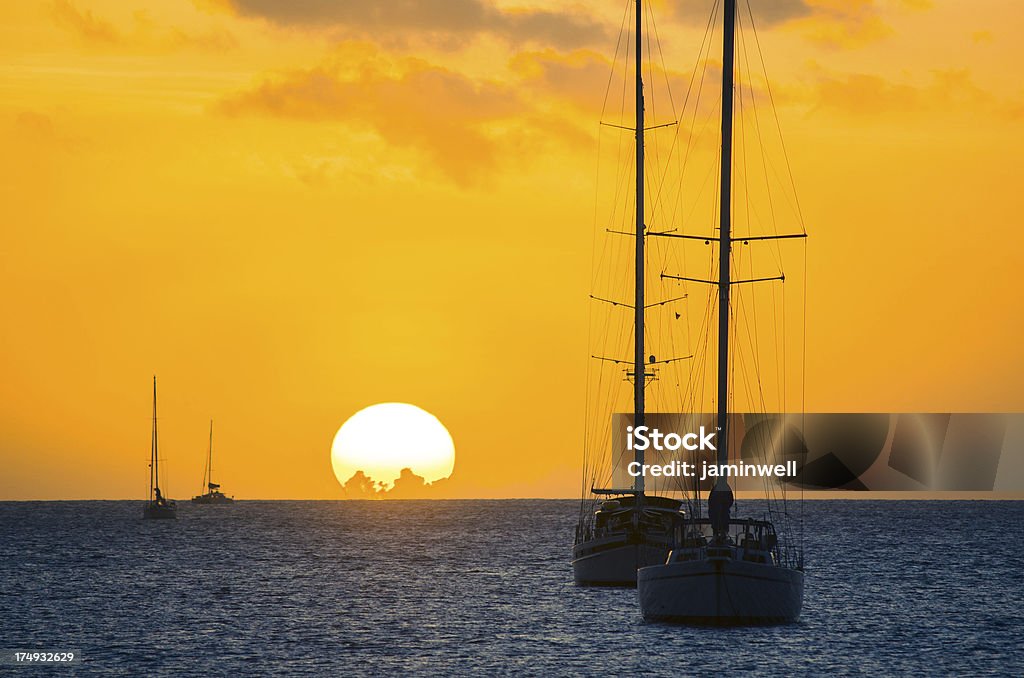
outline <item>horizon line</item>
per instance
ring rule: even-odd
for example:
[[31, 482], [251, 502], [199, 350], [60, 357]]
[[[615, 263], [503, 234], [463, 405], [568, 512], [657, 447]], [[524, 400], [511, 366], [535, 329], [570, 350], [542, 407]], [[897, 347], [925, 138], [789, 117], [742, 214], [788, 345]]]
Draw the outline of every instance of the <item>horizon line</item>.
[[[1024, 501], [1024, 491], [897, 491], [817, 490], [806, 491], [801, 495], [786, 498], [791, 501], [849, 500], [853, 501], [874, 500], [905, 501]], [[521, 496], [507, 497], [479, 496], [475, 497], [398, 497], [358, 498], [336, 497], [271, 497], [233, 498], [240, 502], [253, 501], [363, 501], [367, 502], [426, 501], [525, 501], [529, 500], [560, 501], [580, 501], [581, 497], [547, 496]], [[146, 502], [145, 498], [111, 498], [80, 497], [76, 498], [62, 498], [0, 499], [0, 503], [105, 502]], [[765, 494], [737, 492], [737, 500], [766, 500]], [[192, 503], [187, 499], [179, 499], [182, 504]]]

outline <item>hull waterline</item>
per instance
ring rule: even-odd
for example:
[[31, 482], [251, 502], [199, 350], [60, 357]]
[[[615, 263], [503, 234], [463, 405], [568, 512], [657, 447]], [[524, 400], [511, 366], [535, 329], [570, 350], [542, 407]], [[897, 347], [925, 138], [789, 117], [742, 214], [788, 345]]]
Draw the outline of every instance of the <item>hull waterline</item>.
[[668, 545], [636, 544], [627, 544], [618, 539], [619, 543], [612, 543], [583, 555], [578, 554], [594, 548], [593, 542], [584, 543], [575, 548], [572, 564], [575, 584], [583, 586], [610, 586], [635, 587], [637, 583], [637, 572], [639, 568], [664, 562], [670, 549]]
[[705, 560], [678, 562], [644, 568], [638, 571], [638, 593], [642, 613], [646, 621], [707, 625], [744, 625], [792, 623], [798, 621], [802, 609], [804, 574], [800, 570], [774, 565], [731, 560]]
[[234, 499], [223, 495], [202, 495], [191, 498], [192, 504], [211, 505], [230, 505], [234, 503]]
[[176, 506], [172, 505], [165, 505], [149, 504], [144, 507], [143, 519], [176, 519], [177, 515]]

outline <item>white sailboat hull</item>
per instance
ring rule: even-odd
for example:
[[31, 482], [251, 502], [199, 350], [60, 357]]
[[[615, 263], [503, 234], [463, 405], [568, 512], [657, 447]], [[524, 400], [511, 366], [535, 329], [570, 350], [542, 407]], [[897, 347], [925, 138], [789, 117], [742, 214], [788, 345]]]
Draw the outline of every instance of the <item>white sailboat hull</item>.
[[234, 499], [219, 493], [217, 494], [208, 493], [206, 494], [193, 497], [191, 501], [195, 504], [212, 505], [230, 505], [234, 503]]
[[712, 560], [704, 559], [646, 567], [639, 570], [637, 584], [642, 614], [645, 620], [714, 625], [771, 624], [796, 622], [800, 616], [803, 598], [804, 576], [803, 571], [774, 565], [731, 560]]

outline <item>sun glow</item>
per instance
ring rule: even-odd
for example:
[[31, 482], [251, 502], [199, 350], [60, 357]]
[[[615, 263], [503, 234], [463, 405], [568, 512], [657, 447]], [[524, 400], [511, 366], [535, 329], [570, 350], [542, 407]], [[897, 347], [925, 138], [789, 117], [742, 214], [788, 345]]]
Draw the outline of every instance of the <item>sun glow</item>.
[[402, 403], [381, 403], [360, 410], [345, 422], [334, 437], [331, 456], [334, 473], [342, 485], [360, 470], [375, 481], [391, 486], [404, 468], [409, 468], [428, 483], [449, 477], [454, 469], [455, 453], [453, 440], [444, 425], [433, 415], [414, 405]]

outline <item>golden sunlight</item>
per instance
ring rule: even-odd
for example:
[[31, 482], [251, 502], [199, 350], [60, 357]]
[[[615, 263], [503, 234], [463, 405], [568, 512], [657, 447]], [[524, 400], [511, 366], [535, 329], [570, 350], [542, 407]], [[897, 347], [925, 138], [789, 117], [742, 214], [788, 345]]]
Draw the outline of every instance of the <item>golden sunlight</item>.
[[454, 443], [447, 429], [435, 416], [414, 405], [402, 403], [380, 403], [358, 411], [341, 426], [334, 438], [331, 456], [334, 473], [342, 486], [360, 471], [373, 480], [391, 487], [404, 469], [410, 469], [428, 483], [449, 477], [453, 471], [455, 458]]

